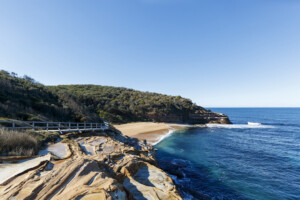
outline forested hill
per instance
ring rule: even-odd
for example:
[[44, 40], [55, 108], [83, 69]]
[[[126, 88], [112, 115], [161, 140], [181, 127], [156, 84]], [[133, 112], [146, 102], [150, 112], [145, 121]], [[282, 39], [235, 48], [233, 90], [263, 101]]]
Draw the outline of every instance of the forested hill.
[[59, 121], [63, 120], [72, 121], [101, 121], [101, 118], [114, 123], [121, 123], [137, 121], [171, 122], [178, 123], [206, 123], [210, 122], [221, 123], [229, 123], [227, 116], [214, 113], [195, 104], [191, 100], [177, 96], [169, 96], [156, 93], [144, 92], [124, 88], [94, 85], [71, 85], [45, 86], [38, 83], [29, 77], [18, 77], [5, 71], [0, 71], [0, 117], [13, 119], [30, 120], [50, 120]]
[[[191, 100], [183, 98], [179, 96], [171, 96], [154, 93], [137, 91], [135, 90], [117, 87], [102, 86], [96, 85], [62, 85], [58, 86], [50, 87], [55, 93], [66, 92], [70, 93], [76, 96], [83, 104], [88, 106], [91, 110], [95, 110], [99, 115], [101, 117], [110, 121], [115, 122], [147, 121], [165, 121], [174, 122], [178, 120], [178, 122], [184, 120], [181, 118], [189, 113], [205, 113], [208, 111], [203, 108], [194, 104]], [[170, 119], [175, 117], [175, 115], [178, 115], [180, 119]]]
[[36, 121], [47, 121], [45, 120], [54, 121], [101, 121], [101, 119], [95, 112], [90, 110], [84, 105], [74, 96], [67, 93], [61, 94], [55, 93], [45, 86], [37, 82], [33, 79], [27, 76], [19, 77], [14, 73], [9, 73], [3, 70], [0, 73], [0, 116], [1, 120], [10, 119]]

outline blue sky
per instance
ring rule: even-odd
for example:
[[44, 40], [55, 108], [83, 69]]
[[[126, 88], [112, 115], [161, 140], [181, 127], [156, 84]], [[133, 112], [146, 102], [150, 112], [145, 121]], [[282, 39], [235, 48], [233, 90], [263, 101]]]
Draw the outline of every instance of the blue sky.
[[119, 86], [186, 97], [205, 107], [271, 107], [300, 106], [300, 1], [296, 0], [101, 0], [63, 0], [26, 0], [0, 0], [0, 68], [22, 75], [26, 74], [47, 85], [68, 84], [94, 84]]

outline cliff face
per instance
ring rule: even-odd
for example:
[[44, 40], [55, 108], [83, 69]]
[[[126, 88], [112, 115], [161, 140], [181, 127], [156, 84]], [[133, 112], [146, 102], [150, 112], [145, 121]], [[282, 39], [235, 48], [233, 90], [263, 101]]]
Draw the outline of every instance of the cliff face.
[[126, 137], [116, 131], [111, 131], [106, 133], [101, 133], [69, 134], [65, 136], [70, 140], [69, 147], [69, 156], [63, 159], [59, 159], [55, 156], [46, 156], [35, 158], [23, 162], [22, 165], [27, 167], [24, 171], [17, 174], [11, 172], [11, 166], [1, 166], [3, 170], [8, 170], [4, 173], [12, 173], [12, 176], [6, 176], [6, 180], [0, 180], [0, 189], [1, 199], [51, 199], [55, 200], [68, 199], [115, 199], [130, 200], [149, 199], [182, 200], [173, 181], [165, 172], [158, 168], [153, 147], [135, 139]]
[[222, 114], [213, 112], [206, 110], [199, 112], [184, 112], [173, 114], [160, 114], [148, 113], [149, 121], [176, 123], [197, 124], [217, 123], [215, 124], [231, 124], [231, 122], [228, 117], [227, 115]]
[[223, 114], [212, 112], [206, 112], [208, 113], [196, 114], [189, 114], [189, 117], [187, 121], [192, 124], [205, 124], [209, 123], [224, 124], [231, 124], [231, 122], [228, 117], [228, 116]]

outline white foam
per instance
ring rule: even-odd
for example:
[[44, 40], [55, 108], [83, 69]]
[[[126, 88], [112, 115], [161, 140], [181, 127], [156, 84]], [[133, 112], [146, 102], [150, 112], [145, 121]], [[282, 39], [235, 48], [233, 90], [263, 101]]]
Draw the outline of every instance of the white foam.
[[168, 133], [163, 135], [160, 137], [159, 138], [157, 141], [150, 143], [153, 145], [155, 145], [159, 143], [164, 139], [170, 136], [175, 130], [169, 130], [169, 132]]
[[212, 128], [219, 128], [236, 129], [243, 129], [260, 128], [275, 128], [274, 126], [266, 125], [262, 125], [261, 123], [253, 122], [248, 122], [248, 124], [206, 124], [205, 127]]
[[248, 122], [248, 125], [261, 125], [261, 123], [255, 122]]
[[[268, 125], [262, 125], [261, 123], [255, 122], [249, 122], [246, 124], [211, 124], [201, 125], [197, 125], [197, 127], [201, 127], [215, 128], [235, 129], [245, 129], [262, 128], [275, 128], [274, 126]], [[169, 132], [165, 134], [160, 137], [154, 142], [149, 142], [150, 144], [155, 145], [156, 145], [166, 138], [172, 135], [172, 133], [176, 131], [177, 130], [169, 126]], [[187, 125], [185, 126], [189, 126], [191, 125]]]

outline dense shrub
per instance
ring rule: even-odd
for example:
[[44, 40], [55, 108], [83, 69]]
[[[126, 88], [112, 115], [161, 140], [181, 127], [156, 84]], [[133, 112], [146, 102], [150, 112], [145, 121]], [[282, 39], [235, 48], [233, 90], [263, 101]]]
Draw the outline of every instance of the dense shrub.
[[1, 129], [0, 132], [0, 155], [5, 156], [9, 155], [10, 156], [28, 156], [36, 154], [38, 150], [38, 143], [36, 139], [28, 134], [23, 132], [17, 131], [5, 130]]
[[38, 131], [29, 130], [25, 131], [10, 130], [4, 129], [0, 129], [0, 155], [5, 156], [25, 156], [36, 155], [40, 149], [44, 148], [45, 145], [49, 142], [56, 142], [59, 138], [60, 140], [60, 134], [56, 132]]

